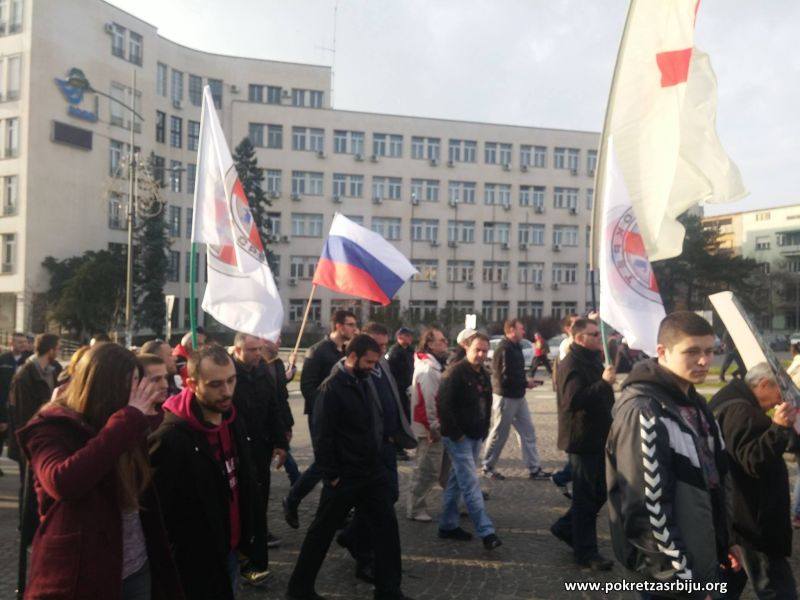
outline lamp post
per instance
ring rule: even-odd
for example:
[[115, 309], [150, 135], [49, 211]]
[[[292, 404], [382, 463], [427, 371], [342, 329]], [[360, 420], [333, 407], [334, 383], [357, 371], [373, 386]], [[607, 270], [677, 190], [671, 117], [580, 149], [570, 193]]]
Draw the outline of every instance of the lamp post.
[[[125, 322], [125, 336], [127, 345], [131, 346], [133, 342], [132, 317], [133, 275], [133, 239], [136, 203], [137, 183], [136, 179], [137, 156], [134, 150], [134, 140], [137, 117], [141, 122], [146, 121], [133, 107], [108, 94], [93, 88], [81, 69], [73, 68], [69, 73], [67, 81], [70, 86], [94, 93], [107, 98], [127, 109], [131, 112], [129, 159], [128, 177], [129, 181], [129, 190], [127, 218], [127, 247]], [[132, 75], [131, 95], [135, 105], [136, 89], [136, 72], [134, 68]]]

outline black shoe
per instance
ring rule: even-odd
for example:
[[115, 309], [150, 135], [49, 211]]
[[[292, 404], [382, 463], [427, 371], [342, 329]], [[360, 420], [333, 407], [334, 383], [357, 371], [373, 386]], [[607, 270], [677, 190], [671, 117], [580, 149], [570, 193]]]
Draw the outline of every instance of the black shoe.
[[502, 481], [506, 479], [502, 474], [492, 469], [483, 468], [482, 475], [487, 478], [498, 481]]
[[279, 547], [281, 543], [281, 539], [276, 537], [272, 534], [268, 532], [267, 535], [267, 547], [273, 549]]
[[529, 479], [538, 481], [549, 480], [552, 476], [552, 472], [545, 471], [541, 467], [535, 471], [531, 471], [529, 474]]
[[473, 538], [472, 534], [466, 531], [459, 527], [452, 529], [438, 529], [438, 537], [442, 539], [451, 539], [461, 541], [469, 541]]
[[605, 558], [599, 555], [597, 555], [586, 560], [576, 560], [577, 565], [584, 569], [589, 569], [593, 571], [610, 571], [613, 567], [613, 561]]
[[486, 536], [482, 539], [483, 545], [486, 550], [492, 550], [497, 548], [502, 545], [502, 541], [500, 539], [497, 535], [493, 533]]
[[573, 547], [573, 542], [571, 533], [567, 533], [561, 530], [557, 525], [558, 524], [553, 524], [550, 528], [551, 534], [568, 545], [568, 546]]
[[482, 497], [484, 501], [486, 501], [490, 500], [490, 494], [488, 491], [482, 490], [481, 491]]
[[572, 499], [572, 495], [569, 489], [567, 484], [561, 483], [556, 479], [556, 475], [551, 475], [550, 479], [562, 494], [568, 499]]
[[372, 565], [357, 565], [355, 572], [355, 577], [367, 583], [371, 584], [375, 584], [374, 569]]
[[297, 510], [297, 507], [291, 504], [288, 497], [284, 497], [282, 501], [283, 514], [286, 522], [291, 528], [295, 529], [299, 529], [299, 518]]
[[286, 597], [285, 595], [286, 600], [327, 600], [327, 598], [312, 591], [312, 592], [300, 594], [296, 594], [291, 592], [287, 592]]

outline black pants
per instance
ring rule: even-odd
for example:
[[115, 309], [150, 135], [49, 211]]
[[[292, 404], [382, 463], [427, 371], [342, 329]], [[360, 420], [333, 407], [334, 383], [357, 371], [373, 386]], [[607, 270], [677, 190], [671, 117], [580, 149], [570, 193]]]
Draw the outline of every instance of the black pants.
[[581, 454], [569, 453], [569, 459], [572, 475], [572, 502], [569, 510], [555, 522], [554, 527], [571, 539], [576, 561], [586, 561], [598, 554], [596, 527], [597, 516], [606, 500], [605, 468], [604, 455], [600, 453], [587, 453]]
[[[316, 486], [320, 481], [322, 477], [321, 472], [314, 462], [301, 475], [291, 487], [287, 497], [287, 501], [292, 507], [297, 507], [301, 502]], [[313, 415], [308, 413], [308, 421], [309, 431], [313, 439]]]
[[727, 577], [728, 587], [726, 598], [739, 599], [749, 579], [755, 593], [759, 600], [794, 600], [798, 599], [796, 584], [791, 566], [785, 557], [765, 554], [744, 543], [741, 545], [743, 557], [743, 569], [737, 573], [729, 573]]
[[386, 484], [388, 475], [382, 470], [363, 479], [340, 479], [335, 488], [328, 481], [324, 483], [316, 515], [307, 532], [288, 586], [290, 593], [299, 596], [310, 595], [314, 591], [315, 581], [336, 531], [350, 510], [355, 506], [356, 512], [364, 515], [370, 526], [375, 554], [374, 569], [376, 598], [391, 598], [399, 596], [401, 577], [401, 561], [398, 523], [394, 512], [391, 492]]
[[533, 364], [531, 370], [531, 376], [535, 376], [537, 370], [540, 365], [543, 365], [548, 373], [551, 375], [553, 374], [553, 369], [550, 361], [548, 355], [542, 355], [534, 358]]

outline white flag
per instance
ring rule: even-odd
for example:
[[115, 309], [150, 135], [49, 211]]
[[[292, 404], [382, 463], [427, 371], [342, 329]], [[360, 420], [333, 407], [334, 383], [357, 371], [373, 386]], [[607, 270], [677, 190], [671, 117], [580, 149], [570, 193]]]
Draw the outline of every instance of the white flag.
[[202, 304], [203, 309], [221, 323], [234, 330], [273, 340], [278, 338], [283, 320], [283, 308], [249, 205], [216, 114], [210, 90], [207, 85], [204, 90], [194, 203], [192, 241], [207, 244], [207, 258], [208, 280]]
[[[699, 202], [731, 202], [746, 195], [738, 169], [728, 158], [716, 134], [716, 81], [707, 56], [693, 47], [697, 0], [632, 0], [628, 19], [620, 49], [607, 111], [604, 137], [614, 136], [618, 162], [650, 261], [660, 260], [680, 255], [685, 231], [676, 220], [678, 216]], [[605, 198], [603, 176], [605, 172], [601, 147], [601, 168], [596, 197]], [[595, 211], [594, 228], [598, 228], [601, 211]]]
[[601, 224], [598, 238], [600, 279], [600, 317], [625, 336], [629, 347], [646, 352], [651, 356], [655, 356], [658, 326], [666, 314], [656, 281], [635, 216], [631, 207], [629, 193], [617, 159], [614, 136], [608, 136], [606, 149], [604, 196], [599, 203], [602, 207]]

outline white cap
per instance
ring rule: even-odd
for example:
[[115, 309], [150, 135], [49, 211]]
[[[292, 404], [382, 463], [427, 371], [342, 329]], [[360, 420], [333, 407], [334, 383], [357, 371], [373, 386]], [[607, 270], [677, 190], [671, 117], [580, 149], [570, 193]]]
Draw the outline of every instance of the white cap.
[[473, 336], [477, 331], [473, 329], [469, 328], [464, 328], [457, 336], [456, 341], [458, 345], [463, 344], [465, 340], [466, 340]]

